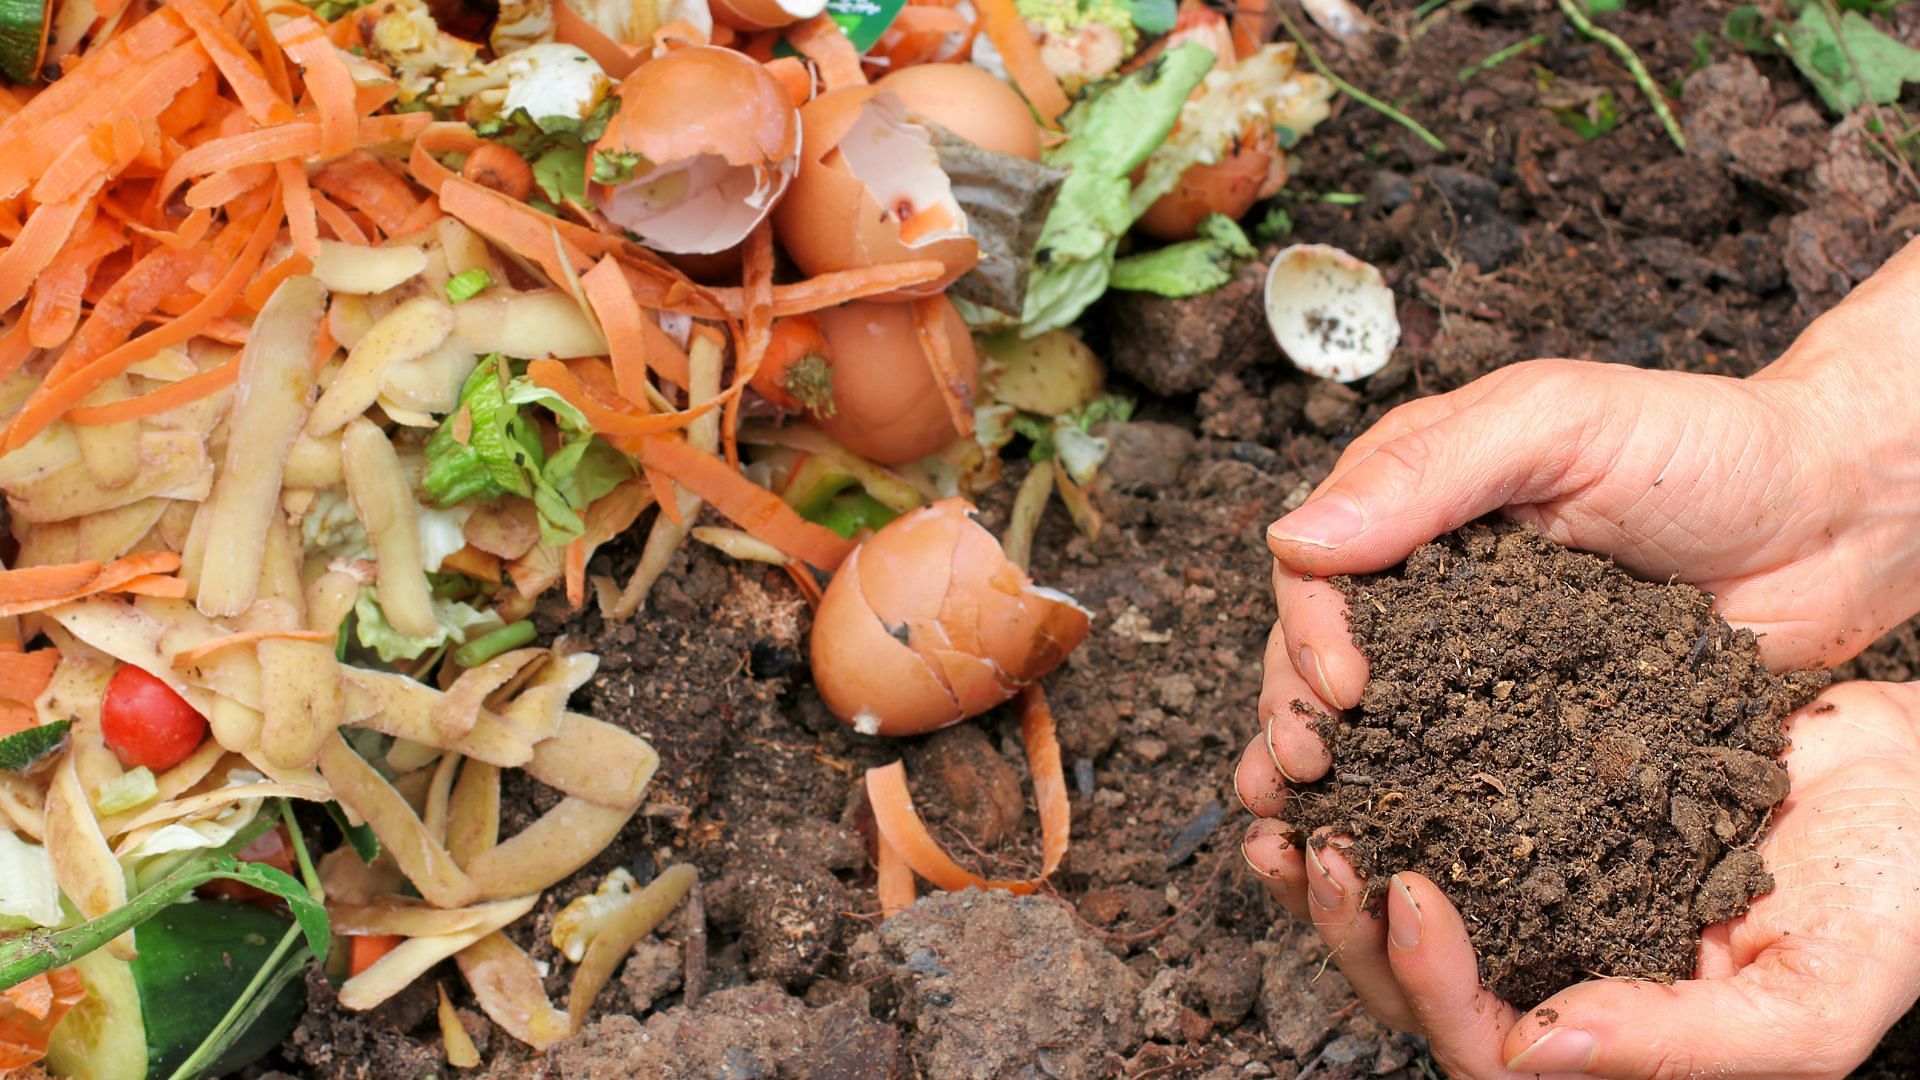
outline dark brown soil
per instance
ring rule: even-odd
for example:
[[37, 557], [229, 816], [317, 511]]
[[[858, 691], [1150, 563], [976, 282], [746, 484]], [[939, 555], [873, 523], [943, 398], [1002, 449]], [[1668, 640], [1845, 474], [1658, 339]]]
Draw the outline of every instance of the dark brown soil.
[[[1678, 86], [1694, 153], [1676, 151], [1611, 53], [1573, 34], [1551, 2], [1459, 0], [1422, 25], [1406, 0], [1362, 4], [1384, 26], [1368, 45], [1343, 50], [1296, 17], [1340, 74], [1427, 123], [1451, 148], [1435, 154], [1378, 114], [1346, 102], [1298, 148], [1289, 198], [1294, 240], [1335, 244], [1378, 265], [1402, 302], [1403, 343], [1388, 369], [1351, 388], [1302, 378], [1256, 335], [1226, 332], [1262, 319], [1249, 289], [1111, 316], [1117, 389], [1140, 394], [1143, 414], [1119, 436], [1100, 499], [1107, 526], [1097, 543], [1078, 537], [1055, 506], [1035, 540], [1035, 576], [1076, 596], [1098, 615], [1088, 641], [1047, 685], [1066, 749], [1075, 844], [1052, 894], [1020, 906], [933, 900], [879, 929], [858, 786], [861, 768], [906, 756], [918, 807], [959, 857], [993, 874], [1027, 875], [1040, 861], [1015, 721], [990, 714], [962, 733], [886, 741], [856, 737], [826, 714], [805, 679], [805, 608], [787, 582], [698, 549], [676, 560], [645, 617], [623, 628], [553, 610], [542, 630], [567, 630], [607, 659], [576, 705], [648, 734], [665, 759], [644, 815], [597, 864], [552, 892], [544, 916], [623, 862], [641, 871], [686, 858], [702, 869], [709, 917], [674, 930], [601, 999], [587, 1034], [536, 1064], [496, 1030], [487, 1046], [494, 1077], [929, 1076], [946, 1016], [980, 1016], [976, 1044], [993, 1049], [997, 1077], [1090, 1067], [1105, 1075], [1217, 1080], [1436, 1076], [1416, 1040], [1390, 1035], [1363, 1014], [1310, 928], [1296, 925], [1241, 870], [1230, 766], [1255, 729], [1261, 655], [1273, 615], [1262, 529], [1307, 494], [1353, 437], [1395, 405], [1536, 355], [1743, 375], [1765, 364], [1914, 230], [1913, 199], [1852, 125], [1824, 113], [1785, 60], [1738, 58], [1717, 35], [1725, 5], [1661, 0], [1600, 17], [1638, 51], [1661, 86]], [[317, 995], [310, 1039], [289, 1047], [287, 1069], [315, 1077], [413, 1078], [438, 1040], [430, 1017], [337, 1015]], [[1559, 81], [1615, 95], [1621, 126], [1584, 142], [1540, 106], [1537, 67]], [[1853, 677], [1920, 678], [1920, 640], [1906, 628], [1850, 667]], [[1057, 1001], [1073, 1020], [1052, 1030], [984, 1001]], [[1868, 1076], [1914, 1076], [1920, 1038], [1896, 1033], [1887, 1057]], [[1539, 32], [1543, 46], [1467, 81], [1459, 71]], [[1089, 949], [1106, 952], [1136, 978], [1076, 977]], [[607, 551], [593, 570], [628, 575], [638, 542]], [[1011, 918], [1038, 921], [1039, 904], [1062, 916], [1030, 936], [1000, 934]], [[982, 500], [988, 527], [1003, 528], [1011, 483]], [[1920, 43], [1920, 5], [1900, 6], [1893, 31]], [[539, 917], [520, 934], [539, 959], [553, 960]], [[551, 796], [531, 783], [516, 791], [527, 814]], [[844, 1068], [826, 1052], [850, 1042], [862, 1049]], [[1713, 66], [1699, 70], [1692, 42], [1703, 33]], [[1212, 326], [1216, 351], [1181, 347]], [[891, 1043], [847, 1016], [898, 1033]], [[680, 988], [660, 970], [679, 956]], [[457, 975], [440, 974], [467, 1008]], [[1178, 361], [1160, 378], [1153, 357]]]
[[1732, 918], [1773, 884], [1753, 846], [1772, 808], [1788, 791], [1781, 720], [1827, 685], [1826, 672], [1773, 675], [1760, 665], [1753, 633], [1729, 628], [1697, 588], [1639, 581], [1600, 558], [1559, 548], [1528, 526], [1478, 523], [1423, 547], [1393, 571], [1334, 582], [1348, 598], [1353, 636], [1372, 670], [1360, 707], [1343, 718], [1319, 720], [1334, 755], [1330, 777], [1301, 791], [1295, 816], [1306, 829], [1328, 826], [1353, 839], [1349, 855], [1377, 898], [1394, 872], [1416, 869], [1444, 888], [1471, 928], [1486, 986], [1523, 1007], [1590, 976], [1686, 979], [1694, 970], [1700, 928]]

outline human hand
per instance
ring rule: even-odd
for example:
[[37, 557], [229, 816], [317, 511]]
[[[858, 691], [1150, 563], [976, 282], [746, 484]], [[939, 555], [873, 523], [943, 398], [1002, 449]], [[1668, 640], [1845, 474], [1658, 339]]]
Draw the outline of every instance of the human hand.
[[1305, 783], [1325, 774], [1328, 753], [1293, 700], [1331, 710], [1356, 706], [1367, 678], [1366, 663], [1350, 640], [1342, 599], [1324, 577], [1385, 569], [1433, 538], [1494, 510], [1533, 524], [1560, 544], [1608, 555], [1645, 578], [1686, 580], [1715, 595], [1717, 609], [1732, 623], [1755, 630], [1765, 662], [1776, 669], [1837, 665], [1920, 608], [1920, 469], [1920, 323], [1910, 316], [1920, 298], [1920, 240], [1808, 329], [1782, 359], [1747, 381], [1553, 359], [1502, 368], [1458, 390], [1401, 405], [1353, 442], [1311, 498], [1269, 529], [1279, 616], [1268, 646], [1261, 710], [1272, 755], [1287, 776]]
[[[1286, 908], [1315, 925], [1366, 1007], [1386, 1024], [1427, 1034], [1435, 1060], [1460, 1080], [1515, 1080], [1542, 1075], [1665, 1080], [1707, 1075], [1722, 1078], [1844, 1077], [1870, 1053], [1880, 1037], [1920, 997], [1920, 684], [1852, 683], [1835, 686], [1786, 722], [1792, 747], [1784, 759], [1793, 786], [1759, 848], [1777, 884], [1743, 916], [1704, 931], [1695, 979], [1671, 984], [1601, 979], [1571, 987], [1523, 1014], [1480, 987], [1476, 960], [1460, 916], [1433, 883], [1413, 873], [1394, 876], [1381, 917], [1361, 908], [1364, 885], [1334, 844], [1303, 857], [1286, 825], [1269, 816], [1255, 823], [1242, 847], [1247, 861]], [[1238, 777], [1243, 792], [1281, 790], [1281, 778], [1257, 756]], [[1259, 811], [1279, 812], [1279, 803], [1255, 798]]]

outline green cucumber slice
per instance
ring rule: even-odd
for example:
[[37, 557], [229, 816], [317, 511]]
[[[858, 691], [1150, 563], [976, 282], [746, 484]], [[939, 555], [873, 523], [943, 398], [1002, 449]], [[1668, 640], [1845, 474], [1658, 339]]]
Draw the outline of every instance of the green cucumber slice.
[[[129, 965], [101, 949], [74, 962], [90, 993], [55, 1029], [46, 1062], [52, 1074], [74, 1080], [166, 1080], [194, 1052], [224, 1016], [293, 923], [285, 917], [255, 905], [217, 900], [202, 900], [169, 906], [134, 932], [139, 956]], [[296, 980], [270, 1003], [260, 1017], [207, 1073], [215, 1077], [235, 1072], [275, 1049], [295, 1027], [304, 1009], [305, 983]]]
[[46, 0], [0, 0], [0, 71], [13, 81], [23, 83], [38, 81], [46, 48], [49, 18]]

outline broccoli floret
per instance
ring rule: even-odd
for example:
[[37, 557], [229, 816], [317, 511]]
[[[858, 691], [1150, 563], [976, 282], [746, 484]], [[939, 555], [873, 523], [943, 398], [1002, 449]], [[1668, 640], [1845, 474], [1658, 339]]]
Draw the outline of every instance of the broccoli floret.
[[1134, 24], [1131, 5], [1125, 0], [1017, 0], [1017, 8], [1025, 20], [1042, 28], [1050, 35], [1071, 38], [1078, 29], [1090, 25], [1102, 25], [1117, 31], [1123, 40], [1127, 52], [1131, 53], [1138, 43], [1138, 33]]

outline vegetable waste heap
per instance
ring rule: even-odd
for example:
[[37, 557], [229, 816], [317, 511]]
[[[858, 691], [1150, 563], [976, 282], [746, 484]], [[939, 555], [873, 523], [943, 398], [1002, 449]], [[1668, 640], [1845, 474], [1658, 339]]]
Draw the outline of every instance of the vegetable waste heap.
[[[785, 570], [822, 612], [813, 650], [827, 701], [863, 731], [926, 731], [1020, 697], [1051, 873], [1068, 842], [1059, 752], [1038, 683], [1087, 633], [1087, 614], [1023, 574], [1035, 524], [1055, 489], [1083, 532], [1101, 528], [1089, 492], [1108, 446], [1096, 427], [1130, 413], [1069, 325], [1113, 283], [1178, 295], [1215, 287], [1250, 249], [1234, 220], [1286, 183], [1285, 149], [1326, 115], [1329, 95], [1255, 6], [1226, 18], [1198, 4], [1067, 13], [1012, 0], [912, 3], [882, 22], [826, 15], [818, 0], [534, 0], [487, 14], [414, 0], [298, 4], [280, 0], [65, 0], [0, 14], [0, 351], [0, 474], [14, 539], [0, 575], [0, 1076], [29, 1067], [85, 1078], [229, 1073], [269, 1053], [298, 1014], [308, 965], [321, 964], [346, 1009], [371, 1009], [421, 978], [435, 982], [448, 1063], [480, 1064], [448, 991], [536, 1050], [577, 1032], [616, 967], [691, 887], [691, 868], [608, 878], [552, 921], [569, 1000], [550, 1001], [540, 968], [506, 931], [616, 838], [638, 810], [658, 760], [631, 717], [588, 717], [568, 707], [600, 662], [572, 645], [538, 642], [530, 616], [544, 593], [629, 620], [688, 538]], [[913, 812], [898, 765], [869, 775], [888, 907], [911, 900], [914, 872], [943, 888], [983, 882], [942, 853]], [[1004, 548], [966, 513], [1017, 439], [1033, 461]], [[499, 793], [510, 769], [558, 792], [544, 817], [502, 836]], [[640, 563], [624, 581], [595, 570], [598, 548], [644, 526]], [[893, 666], [897, 680], [834, 668], [838, 657]], [[1190, 246], [1119, 255], [1137, 222], [1140, 242]]]

